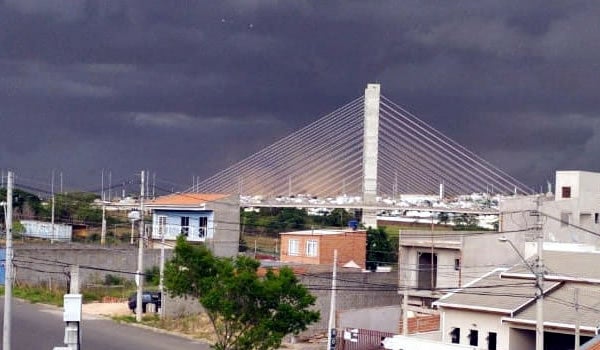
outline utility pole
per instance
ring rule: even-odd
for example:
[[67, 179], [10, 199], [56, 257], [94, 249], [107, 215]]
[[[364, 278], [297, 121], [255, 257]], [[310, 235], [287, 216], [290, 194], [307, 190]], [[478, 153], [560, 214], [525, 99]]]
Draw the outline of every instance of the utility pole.
[[152, 200], [155, 199], [155, 195], [156, 181], [156, 172], [154, 172], [153, 175], [152, 193]]
[[105, 245], [106, 237], [106, 206], [104, 202], [103, 201], [102, 208], [102, 219], [101, 238], [101, 245], [103, 246]]
[[52, 199], [51, 218], [51, 243], [53, 243], [55, 238], [55, 204], [54, 183], [54, 169], [52, 170], [51, 183], [51, 195]]
[[159, 223], [159, 228], [161, 232], [161, 243], [160, 262], [159, 281], [160, 299], [161, 303], [160, 310], [160, 317], [161, 319], [165, 317], [164, 307], [165, 307], [164, 300], [165, 302], [164, 291], [164, 276], [165, 254], [165, 236], [164, 227], [160, 227]]
[[[402, 309], [402, 335], [408, 336], [408, 281], [407, 270], [405, 266], [401, 266], [404, 258], [404, 251], [401, 239], [402, 231], [400, 228], [398, 239], [399, 246], [398, 263], [399, 285], [400, 288], [403, 288]], [[408, 259], [406, 259], [406, 260], [408, 264]]]
[[101, 176], [101, 200], [103, 201], [105, 200], [104, 189], [104, 169], [102, 169]]
[[139, 227], [138, 250], [138, 256], [137, 283], [136, 314], [136, 321], [141, 323], [142, 317], [142, 307], [143, 281], [144, 283], [143, 274], [143, 259], [144, 237], [144, 203], [145, 177], [145, 173], [142, 169], [140, 179], [141, 177], [140, 198], [140, 222]]
[[580, 348], [580, 325], [579, 304], [579, 289], [577, 286], [574, 290], [574, 302], [576, 314], [575, 338], [575, 344], [574, 348], [575, 350], [579, 350]]
[[536, 350], [544, 350], [544, 331], [543, 302], [543, 280], [544, 282], [543, 271], [544, 267], [543, 262], [543, 243], [544, 237], [542, 227], [541, 207], [542, 203], [542, 196], [538, 194], [537, 201], [537, 221], [536, 225], [537, 235], [537, 254], [538, 256], [536, 268], [536, 283], [537, 287], [536, 310]]
[[4, 303], [3, 336], [3, 350], [11, 350], [11, 325], [12, 319], [11, 315], [12, 311], [12, 286], [13, 268], [12, 263], [13, 259], [12, 236], [12, 223], [13, 201], [13, 173], [8, 170], [7, 179], [6, 202], [6, 241], [5, 264], [5, 286]]
[[[65, 343], [68, 349], [78, 350], [80, 345], [80, 321], [66, 321], [65, 336]], [[75, 265], [71, 265], [70, 270], [70, 281], [69, 292], [72, 296], [76, 295], [80, 296], [79, 291], [79, 266]]]
[[336, 338], [337, 332], [335, 326], [335, 314], [336, 298], [337, 260], [337, 249], [334, 249], [333, 264], [332, 280], [331, 289], [330, 308], [328, 328], [328, 349], [335, 350], [336, 346]]
[[112, 187], [112, 171], [109, 171], [109, 175], [108, 196], [108, 200], [110, 203], [112, 195], [111, 191]]

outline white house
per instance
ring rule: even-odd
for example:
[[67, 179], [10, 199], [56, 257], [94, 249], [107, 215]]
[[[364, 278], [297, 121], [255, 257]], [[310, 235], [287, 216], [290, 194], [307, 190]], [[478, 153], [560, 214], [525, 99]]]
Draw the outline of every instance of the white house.
[[[549, 193], [541, 198], [540, 213], [541, 211], [545, 241], [569, 243], [584, 243], [598, 245], [598, 239], [591, 233], [600, 234], [600, 173], [581, 171], [556, 171], [555, 194]], [[499, 204], [500, 217], [499, 221], [500, 231], [509, 231], [533, 229], [538, 219], [536, 215], [537, 205], [537, 196], [505, 197]]]
[[[499, 232], [487, 231], [437, 231], [415, 230], [401, 230], [399, 239], [400, 253], [400, 285], [408, 287], [408, 305], [419, 307], [430, 307], [432, 302], [441, 297], [449, 290], [461, 287], [479, 277], [484, 272], [496, 266], [511, 266], [518, 262], [520, 258], [509, 245], [498, 240]], [[518, 232], [501, 234], [516, 244], [523, 254], [523, 243], [522, 234]]]
[[157, 198], [149, 202], [146, 206], [152, 213], [152, 240], [159, 240], [164, 239], [170, 241], [175, 240], [179, 236], [184, 236], [190, 242], [204, 242], [217, 256], [233, 256], [237, 254], [239, 245], [239, 197], [220, 194], [184, 193], [177, 193]]
[[[478, 349], [501, 350], [535, 349], [536, 303], [536, 287], [534, 275], [523, 262], [509, 269], [496, 269], [469, 284], [446, 295], [433, 304], [439, 308], [441, 319], [442, 343], [469, 345]], [[543, 317], [545, 350], [573, 348], [575, 329], [578, 319], [580, 325], [581, 345], [595, 336], [600, 320], [600, 268], [600, 252], [571, 252], [545, 250], [544, 254]]]

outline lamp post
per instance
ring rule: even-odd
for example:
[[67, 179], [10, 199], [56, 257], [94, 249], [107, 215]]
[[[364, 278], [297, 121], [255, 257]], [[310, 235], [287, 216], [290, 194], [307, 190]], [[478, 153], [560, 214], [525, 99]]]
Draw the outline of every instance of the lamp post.
[[513, 243], [513, 242], [504, 236], [497, 239], [501, 242], [508, 243], [536, 278], [536, 350], [544, 350], [544, 336], [543, 313], [543, 275], [542, 246], [543, 242], [541, 238], [541, 232], [538, 237], [537, 247], [538, 255], [537, 263], [535, 268], [529, 264]]

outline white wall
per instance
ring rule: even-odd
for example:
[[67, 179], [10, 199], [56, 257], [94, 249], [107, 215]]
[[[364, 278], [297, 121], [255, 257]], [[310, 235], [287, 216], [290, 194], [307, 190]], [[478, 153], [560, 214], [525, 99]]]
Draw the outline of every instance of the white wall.
[[[600, 223], [595, 222], [595, 215], [600, 213], [600, 173], [577, 171], [556, 171], [555, 195], [551, 197], [544, 196], [541, 211], [544, 215], [542, 221], [545, 240], [552, 242], [600, 244], [595, 236], [576, 227], [578, 226], [596, 233], [600, 233]], [[534, 229], [538, 217], [529, 215], [528, 211], [536, 210], [536, 196], [521, 197], [504, 198], [500, 201], [499, 209], [502, 213], [500, 217], [500, 231], [506, 231]], [[562, 198], [562, 189], [566, 186], [571, 188], [571, 198]], [[561, 220], [568, 217], [569, 224], [562, 224]]]
[[497, 350], [509, 350], [509, 327], [501, 323], [501, 319], [502, 315], [464, 310], [458, 310], [446, 308], [440, 308], [441, 314], [442, 341], [445, 343], [451, 343], [450, 332], [456, 327], [460, 328], [460, 344], [465, 345], [469, 345], [469, 331], [473, 329], [479, 331], [477, 348], [486, 349], [488, 345], [487, 338], [489, 332], [493, 332], [497, 333]]

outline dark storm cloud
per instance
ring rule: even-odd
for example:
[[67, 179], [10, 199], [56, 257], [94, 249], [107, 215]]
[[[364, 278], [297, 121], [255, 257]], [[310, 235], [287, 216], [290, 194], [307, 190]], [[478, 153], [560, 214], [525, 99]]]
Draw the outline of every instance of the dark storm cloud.
[[218, 1], [204, 2], [126, 1], [0, 0], [0, 123], [5, 137], [0, 145], [0, 167], [45, 178], [52, 168], [66, 171], [75, 187], [95, 183], [102, 167], [127, 175], [148, 167], [163, 177], [186, 183], [192, 174], [206, 177], [361, 95], [366, 83], [380, 81], [384, 95], [416, 113], [423, 120], [529, 184], [542, 183], [557, 169], [599, 170], [600, 124], [599, 76], [600, 48], [600, 6], [593, 1], [466, 1], [462, 2], [434, 1], [327, 1]]

